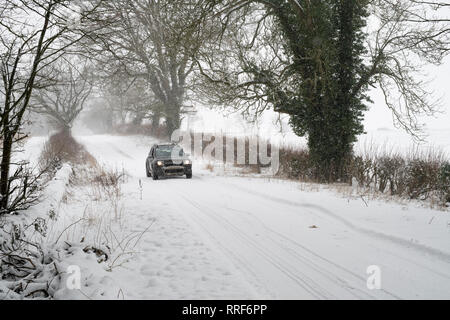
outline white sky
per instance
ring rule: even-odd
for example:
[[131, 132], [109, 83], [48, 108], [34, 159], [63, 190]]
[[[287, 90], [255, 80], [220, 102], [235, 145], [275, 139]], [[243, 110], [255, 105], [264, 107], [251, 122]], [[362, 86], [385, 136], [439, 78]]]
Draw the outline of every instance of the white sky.
[[[450, 128], [450, 57], [447, 57], [445, 63], [439, 67], [433, 66], [428, 67], [427, 71], [429, 79], [432, 79], [430, 83], [430, 89], [435, 90], [435, 98], [441, 98], [441, 108], [444, 113], [439, 114], [435, 117], [424, 117], [420, 118], [427, 126], [429, 131], [439, 130], [448, 129]], [[375, 103], [371, 105], [371, 110], [366, 115], [365, 125], [368, 130], [374, 130], [381, 127], [394, 128], [392, 124], [392, 117], [384, 102], [384, 99], [381, 93], [382, 92], [374, 91], [370, 94]]]

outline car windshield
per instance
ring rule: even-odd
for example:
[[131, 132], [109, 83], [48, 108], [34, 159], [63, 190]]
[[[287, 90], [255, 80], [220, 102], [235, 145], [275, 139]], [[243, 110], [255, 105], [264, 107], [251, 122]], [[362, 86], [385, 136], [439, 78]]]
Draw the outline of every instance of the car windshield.
[[156, 150], [156, 157], [159, 158], [183, 157], [184, 156], [184, 152], [182, 148], [180, 146], [172, 145], [168, 145], [166, 146], [158, 146]]

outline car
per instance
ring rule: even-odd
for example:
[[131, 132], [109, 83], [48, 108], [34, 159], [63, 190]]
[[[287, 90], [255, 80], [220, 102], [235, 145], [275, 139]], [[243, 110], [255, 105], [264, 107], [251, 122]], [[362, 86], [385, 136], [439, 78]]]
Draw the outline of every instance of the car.
[[168, 143], [166, 144], [157, 144], [152, 147], [148, 155], [146, 162], [146, 171], [147, 177], [151, 177], [155, 180], [173, 176], [184, 176], [188, 179], [192, 179], [192, 162], [184, 151], [182, 147], [174, 143]]

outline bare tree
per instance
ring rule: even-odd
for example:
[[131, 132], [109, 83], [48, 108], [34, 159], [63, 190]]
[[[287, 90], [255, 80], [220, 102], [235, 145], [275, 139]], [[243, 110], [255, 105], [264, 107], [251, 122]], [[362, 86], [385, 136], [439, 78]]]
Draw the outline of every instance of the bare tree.
[[439, 108], [438, 101], [434, 100], [432, 92], [427, 86], [423, 73], [423, 67], [427, 64], [440, 65], [450, 51], [450, 4], [442, 1], [390, 0], [377, 0], [372, 2], [372, 14], [377, 22], [377, 26], [372, 32], [368, 44], [370, 56], [370, 63], [366, 73], [361, 77], [359, 87], [367, 84], [380, 87], [384, 95], [386, 104], [393, 114], [395, 124], [404, 129], [416, 138], [420, 140], [423, 128], [417, 118], [421, 115], [434, 115]]
[[61, 61], [52, 65], [50, 74], [54, 75], [52, 79], [54, 83], [41, 89], [35, 90], [32, 101], [32, 108], [36, 113], [47, 115], [59, 130], [70, 130], [74, 122], [82, 111], [93, 90], [93, 81], [88, 64], [75, 60], [71, 61], [65, 58]]
[[202, 46], [196, 57], [197, 69], [200, 76], [196, 79], [200, 84], [195, 89], [198, 99], [204, 100], [211, 105], [230, 107], [242, 112], [249, 119], [256, 121], [257, 117], [272, 106], [269, 100], [270, 94], [268, 88], [282, 88], [288, 92], [288, 70], [292, 62], [284, 53], [282, 33], [277, 27], [273, 17], [264, 6], [257, 3], [259, 1], [223, 1], [221, 5], [215, 6], [215, 23], [222, 27], [213, 40], [206, 43]]
[[115, 113], [122, 124], [125, 124], [131, 117], [133, 125], [137, 126], [141, 125], [144, 119], [152, 119], [152, 129], [156, 130], [159, 125], [161, 112], [160, 103], [155, 97], [146, 79], [139, 77], [131, 77], [125, 73], [117, 72], [104, 80], [100, 86], [101, 94], [108, 103], [111, 110]]
[[186, 95], [188, 84], [188, 79], [194, 70], [195, 64], [193, 60], [209, 31], [205, 26], [211, 6], [208, 1], [202, 0], [188, 2], [184, 1], [126, 0], [119, 0], [105, 3], [96, 23], [105, 25], [104, 32], [93, 39], [94, 45], [90, 44], [89, 48], [97, 48], [102, 54], [104, 69], [112, 65], [116, 69], [118, 65], [128, 73], [130, 77], [141, 77], [147, 81], [155, 97], [159, 102], [158, 106], [162, 106], [162, 115], [164, 116], [169, 134], [180, 126], [181, 118], [181, 112]]
[[[28, 193], [32, 190], [29, 186], [29, 176], [23, 174], [25, 162], [12, 163], [12, 155], [17, 144], [24, 139], [25, 135], [21, 132], [24, 114], [28, 109], [33, 89], [45, 84], [47, 79], [41, 76], [42, 70], [55, 61], [66, 52], [68, 48], [78, 42], [86, 34], [80, 33], [79, 22], [88, 17], [98, 4], [94, 1], [80, 1], [76, 2], [61, 0], [30, 1], [22, 0], [3, 0], [0, 5], [0, 73], [2, 84], [0, 91], [0, 96], [3, 96], [0, 112], [0, 128], [2, 147], [0, 174], [0, 214], [11, 212], [24, 207]], [[11, 165], [17, 166], [15, 173], [11, 174]], [[22, 199], [18, 204], [14, 199], [18, 197]]]

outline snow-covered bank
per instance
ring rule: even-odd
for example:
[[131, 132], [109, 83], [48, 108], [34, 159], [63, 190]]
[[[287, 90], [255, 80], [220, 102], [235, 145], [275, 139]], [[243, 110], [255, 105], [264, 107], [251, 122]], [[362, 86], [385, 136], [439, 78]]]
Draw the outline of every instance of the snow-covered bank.
[[72, 173], [72, 167], [65, 163], [56, 173], [54, 177], [49, 181], [41, 196], [40, 202], [26, 211], [17, 215], [5, 216], [0, 219], [0, 259], [6, 264], [0, 266], [0, 299], [12, 299], [33, 298], [37, 295], [43, 297], [53, 294], [62, 283], [59, 278], [58, 259], [65, 254], [52, 244], [47, 242], [47, 237], [50, 231], [48, 225], [53, 225]]

